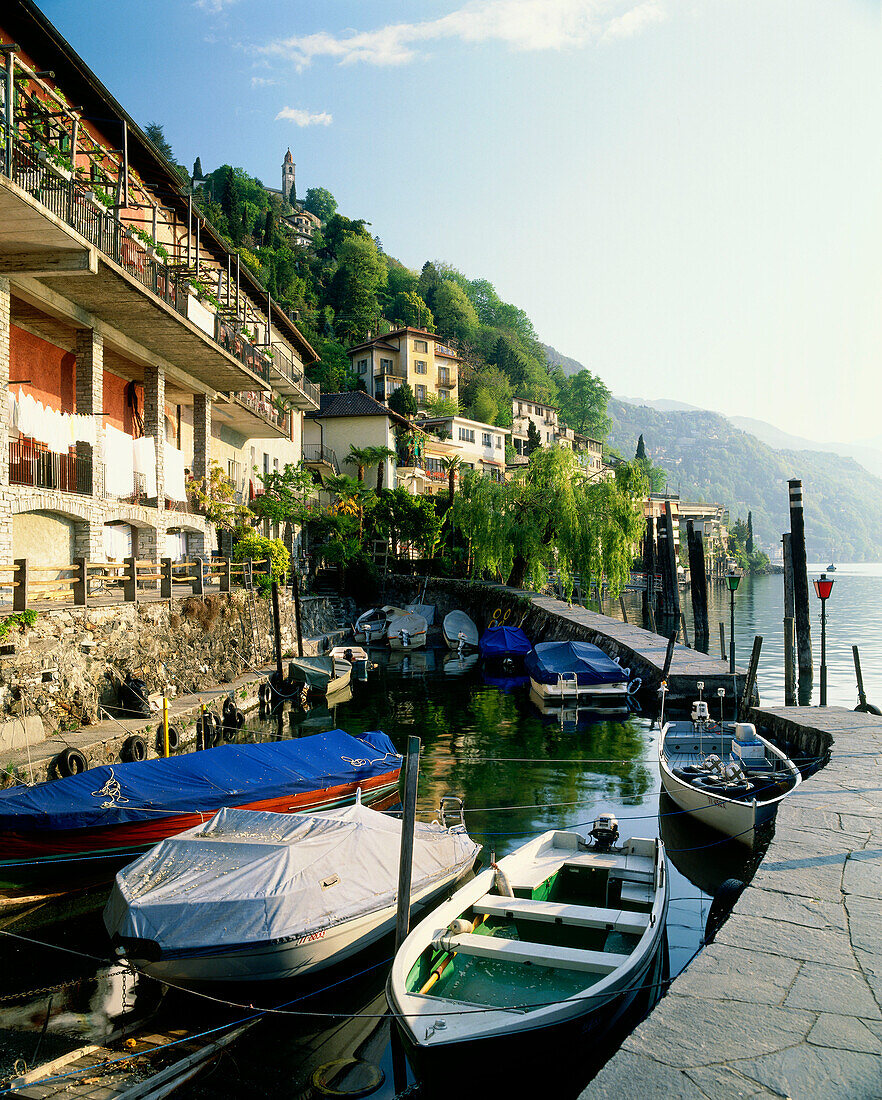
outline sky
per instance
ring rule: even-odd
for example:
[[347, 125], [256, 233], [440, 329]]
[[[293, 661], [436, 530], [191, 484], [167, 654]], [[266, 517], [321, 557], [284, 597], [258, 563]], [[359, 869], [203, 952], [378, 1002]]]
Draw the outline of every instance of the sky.
[[50, 19], [138, 122], [160, 122], [180, 161], [190, 166], [198, 154], [205, 170], [230, 162], [278, 188], [282, 157], [289, 146], [296, 162], [298, 195], [313, 185], [330, 189], [344, 215], [368, 220], [388, 253], [418, 271], [427, 259], [445, 261], [473, 278], [483, 277], [530, 316], [541, 339], [600, 375], [615, 394], [673, 400], [762, 420], [809, 439], [857, 442], [882, 434], [882, 141], [881, 0], [323, 0], [150, 0], [36, 0]]

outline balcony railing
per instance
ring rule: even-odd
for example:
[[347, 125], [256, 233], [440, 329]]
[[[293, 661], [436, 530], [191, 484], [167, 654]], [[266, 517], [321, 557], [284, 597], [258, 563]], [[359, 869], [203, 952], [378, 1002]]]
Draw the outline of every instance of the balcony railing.
[[234, 400], [283, 432], [289, 437], [291, 433], [291, 412], [282, 412], [278, 409], [262, 394], [258, 392], [246, 391], [233, 394]]
[[9, 443], [9, 484], [54, 490], [82, 495], [92, 495], [92, 459], [81, 456], [51, 452], [41, 444], [16, 440]]
[[335, 451], [320, 444], [302, 444], [303, 460], [308, 464], [315, 464], [324, 463], [330, 465], [339, 475], [339, 467]]

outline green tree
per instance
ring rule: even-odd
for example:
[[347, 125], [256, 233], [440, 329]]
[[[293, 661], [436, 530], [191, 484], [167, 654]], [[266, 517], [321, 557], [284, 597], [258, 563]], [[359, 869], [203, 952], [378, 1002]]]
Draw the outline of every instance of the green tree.
[[541, 436], [533, 420], [528, 421], [527, 455], [530, 456], [536, 451], [541, 448]]
[[427, 393], [425, 404], [426, 410], [430, 417], [446, 417], [459, 415], [459, 408], [458, 403], [448, 397], [439, 394]]
[[403, 382], [389, 397], [387, 401], [388, 407], [403, 417], [412, 417], [416, 415], [418, 408], [414, 393], [408, 382]]
[[435, 266], [432, 262], [428, 261], [423, 265], [417, 286], [418, 294], [434, 312], [436, 294], [441, 284], [441, 279]]
[[194, 163], [192, 176], [194, 180], [200, 180], [204, 178], [201, 162], [201, 158], [197, 156]]
[[263, 245], [267, 248], [272, 248], [274, 244], [276, 235], [274, 214], [271, 208], [268, 208], [265, 216], [263, 230]]
[[607, 415], [607, 404], [611, 395], [608, 388], [599, 377], [585, 369], [565, 379], [559, 393], [560, 415], [567, 425], [577, 432], [602, 441], [610, 430], [611, 420]]
[[644, 460], [647, 458], [643, 434], [639, 435], [635, 456], [636, 460]]
[[171, 145], [165, 137], [162, 125], [156, 122], [149, 122], [144, 129], [144, 133], [156, 148], [175, 170], [182, 182], [189, 183], [189, 176], [185, 167], [177, 162]]
[[461, 470], [462, 464], [460, 456], [456, 455], [452, 455], [441, 459], [442, 468], [447, 475], [448, 481], [448, 500], [449, 506], [453, 504], [455, 493], [455, 485], [457, 476]]
[[392, 321], [405, 326], [416, 327], [430, 331], [434, 331], [435, 325], [433, 314], [421, 297], [414, 291], [403, 291], [396, 294], [389, 307], [389, 316]]
[[356, 467], [357, 473], [357, 480], [360, 484], [364, 483], [365, 466], [372, 461], [372, 448], [368, 447], [360, 448], [351, 443], [350, 448], [345, 460]]
[[303, 208], [317, 217], [325, 224], [337, 211], [337, 202], [331, 193], [324, 188], [316, 187], [307, 190], [303, 203]]
[[473, 336], [478, 326], [477, 313], [463, 290], [458, 284], [449, 279], [442, 282], [435, 295], [433, 312], [437, 328], [443, 337], [467, 340]]
[[378, 292], [386, 280], [385, 261], [370, 236], [348, 234], [341, 244], [338, 255], [338, 269], [333, 278], [333, 294], [337, 307], [338, 318], [336, 327], [338, 334], [350, 340], [364, 338], [379, 315]]
[[747, 555], [752, 555], [754, 551], [754, 539], [753, 532], [752, 511], [748, 511], [746, 530], [745, 548]]
[[291, 207], [296, 210], [297, 206], [296, 185], [293, 183], [286, 198]]

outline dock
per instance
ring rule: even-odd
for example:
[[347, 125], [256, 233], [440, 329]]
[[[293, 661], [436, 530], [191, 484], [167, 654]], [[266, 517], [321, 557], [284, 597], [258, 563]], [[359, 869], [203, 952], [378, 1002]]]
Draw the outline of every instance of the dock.
[[[593, 643], [641, 678], [643, 693], [657, 690], [663, 677], [668, 639], [642, 627], [552, 597], [499, 585], [432, 577], [427, 584], [423, 602], [437, 605], [436, 621], [453, 609], [466, 610], [482, 630], [496, 610], [509, 611], [507, 622], [516, 625], [520, 622], [531, 641], [579, 640]], [[715, 696], [718, 689], [724, 689], [730, 702], [736, 690], [739, 698], [744, 689], [747, 676], [745, 668], [737, 668], [733, 676], [727, 662], [678, 643], [674, 647], [667, 680], [669, 701], [687, 705], [698, 695], [697, 683], [704, 682], [704, 697]], [[397, 576], [390, 580], [386, 602], [414, 602], [423, 590], [424, 578]]]
[[882, 789], [882, 718], [839, 707], [755, 709], [754, 721], [818, 756], [830, 754], [829, 763], [802, 783], [779, 807], [773, 840], [756, 874], [717, 935], [674, 981], [665, 997], [586, 1088], [579, 1100], [617, 1100], [624, 1095], [669, 1100], [706, 1100], [710, 1097], [790, 1097], [794, 1100], [849, 1100], [882, 1096]]

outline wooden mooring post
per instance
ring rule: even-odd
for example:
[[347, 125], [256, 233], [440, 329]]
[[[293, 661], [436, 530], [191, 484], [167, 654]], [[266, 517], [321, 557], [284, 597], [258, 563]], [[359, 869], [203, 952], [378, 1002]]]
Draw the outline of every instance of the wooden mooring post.
[[271, 587], [272, 609], [274, 633], [274, 643], [276, 666], [276, 671], [278, 679], [278, 685], [281, 690], [283, 677], [280, 612], [279, 605], [279, 601], [278, 582], [273, 579]]
[[655, 520], [649, 516], [643, 541], [643, 564], [645, 584], [642, 596], [642, 610], [644, 624], [650, 623], [651, 629], [655, 632], [653, 611], [655, 594]]
[[792, 616], [788, 616], [783, 619], [784, 633], [784, 684], [785, 706], [797, 706], [797, 699], [795, 668], [794, 639], [794, 621]]
[[298, 657], [303, 657], [303, 648], [301, 606], [298, 572], [296, 566], [292, 564], [291, 578], [292, 596]]
[[694, 522], [690, 519], [687, 523], [687, 542], [696, 648], [706, 651], [708, 646], [709, 631], [706, 565], [702, 533], [694, 531]]
[[399, 868], [395, 946], [396, 952], [408, 934], [410, 917], [413, 849], [421, 740], [415, 736], [409, 736], [408, 740], [405, 773], [402, 827]]
[[725, 624], [721, 621], [719, 624], [720, 646], [721, 650], [721, 659], [725, 661], [727, 660], [728, 656], [726, 648], [725, 629]]
[[809, 602], [802, 486], [801, 479], [792, 479], [788, 482], [791, 522], [790, 543], [793, 578], [794, 611], [798, 668], [800, 679], [812, 680], [813, 673]]
[[739, 712], [742, 717], [748, 713], [756, 682], [760, 656], [763, 640], [762, 636], [756, 635], [754, 641], [748, 671], [743, 693], [741, 698]]

